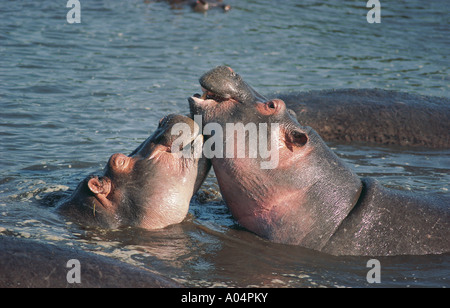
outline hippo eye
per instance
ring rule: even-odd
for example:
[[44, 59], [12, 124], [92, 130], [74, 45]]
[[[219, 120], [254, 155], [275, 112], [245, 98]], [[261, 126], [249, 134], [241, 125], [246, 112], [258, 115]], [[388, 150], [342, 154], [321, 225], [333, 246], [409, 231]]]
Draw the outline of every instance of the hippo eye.
[[167, 116], [164, 117], [160, 119], [158, 127], [160, 127], [164, 125], [165, 125], [165, 124], [167, 121]]
[[276, 107], [273, 101], [269, 101], [271, 102], [268, 102], [268, 107], [272, 109], [275, 109]]

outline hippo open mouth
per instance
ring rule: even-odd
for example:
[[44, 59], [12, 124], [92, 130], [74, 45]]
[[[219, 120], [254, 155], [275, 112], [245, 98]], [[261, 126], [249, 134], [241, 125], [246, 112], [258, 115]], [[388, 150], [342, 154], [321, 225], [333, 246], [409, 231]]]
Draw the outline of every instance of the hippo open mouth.
[[201, 95], [197, 93], [193, 95], [193, 96], [189, 98], [189, 102], [192, 104], [202, 106], [216, 106], [217, 104], [226, 103], [238, 103], [238, 101], [228, 95], [223, 96], [217, 93], [215, 93], [202, 87], [203, 94]]
[[194, 158], [194, 151], [200, 147], [203, 141], [203, 137], [198, 126], [194, 121], [183, 116], [175, 115], [169, 115], [160, 120], [158, 128], [150, 138], [134, 151], [130, 155], [130, 157], [137, 155], [150, 160], [160, 157], [163, 153], [181, 156], [184, 158]]
[[193, 95], [189, 100], [191, 108], [191, 112], [201, 111], [202, 109], [220, 106], [221, 110], [227, 110], [237, 103], [251, 105], [257, 102], [264, 102], [268, 100], [258, 93], [242, 79], [240, 75], [236, 73], [228, 66], [218, 66], [202, 75], [199, 80], [203, 95], [197, 94]]
[[[171, 115], [163, 117], [160, 121], [159, 127], [161, 127], [168, 132], [169, 128], [171, 134], [169, 139], [166, 138], [164, 141], [160, 142], [160, 145], [166, 147], [168, 152], [176, 152], [185, 150], [193, 147], [196, 142], [201, 142], [202, 138], [199, 127], [196, 122], [190, 121], [188, 122], [179, 120], [177, 115]], [[178, 127], [177, 125], [183, 125]]]
[[205, 89], [202, 85], [202, 89], [203, 93], [200, 97], [199, 94], [193, 95], [200, 98], [204, 100], [213, 100], [217, 102], [221, 102], [227, 100], [232, 99], [230, 94], [221, 95], [218, 93], [216, 93], [211, 90]]
[[153, 149], [151, 154], [146, 158], [149, 160], [155, 159], [161, 155], [161, 153], [166, 153], [174, 155], [178, 155], [184, 158], [191, 159], [195, 157], [194, 154], [196, 149], [201, 146], [203, 141], [203, 137], [200, 133], [195, 133], [191, 135], [190, 140], [184, 140], [180, 139], [179, 141], [175, 143], [175, 140], [171, 140], [170, 142], [157, 144]]
[[197, 98], [204, 101], [207, 102], [215, 101], [213, 102], [220, 103], [226, 101], [232, 100], [236, 102], [238, 102], [230, 97], [228, 97], [220, 96], [219, 94], [203, 89], [203, 94], [201, 95], [197, 93], [193, 96]]
[[209, 117], [211, 116], [220, 114], [229, 110], [234, 106], [240, 102], [228, 95], [224, 96], [215, 92], [206, 89], [202, 86], [203, 94], [201, 95], [197, 93], [192, 96], [188, 98], [191, 116], [192, 118], [196, 115], [203, 115], [205, 121], [208, 121]]

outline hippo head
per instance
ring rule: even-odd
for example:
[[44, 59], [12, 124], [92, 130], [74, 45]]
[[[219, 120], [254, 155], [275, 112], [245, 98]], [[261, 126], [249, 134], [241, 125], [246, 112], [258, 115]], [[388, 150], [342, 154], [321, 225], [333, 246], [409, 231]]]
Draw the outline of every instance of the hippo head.
[[[201, 107], [193, 103], [190, 104], [191, 114], [203, 114], [204, 117], [213, 116], [217, 117], [226, 112], [233, 107], [235, 103], [250, 105], [258, 101], [263, 102], [267, 100], [266, 98], [258, 93], [241, 78], [241, 76], [234, 72], [230, 67], [224, 66], [219, 66], [202, 75], [199, 81], [203, 91], [203, 95], [196, 95], [196, 98], [201, 98], [203, 101]], [[208, 109], [207, 113], [202, 112], [204, 109]], [[218, 103], [220, 103], [220, 108], [218, 108]]]
[[[215, 139], [215, 148], [223, 148], [223, 154], [211, 158], [223, 198], [236, 220], [243, 226], [261, 236], [277, 242], [300, 245], [316, 249], [323, 247], [345, 217], [357, 202], [361, 189], [361, 181], [326, 145], [320, 137], [312, 128], [301, 126], [281, 99], [266, 100], [255, 91], [230, 69], [219, 67], [205, 74], [199, 81], [204, 92], [203, 96], [195, 95], [189, 98], [191, 113], [201, 115], [204, 127], [203, 134], [207, 139], [208, 125], [214, 125], [215, 134], [205, 141], [205, 148], [210, 139]], [[246, 147], [240, 157], [235, 148]], [[214, 138], [218, 131], [223, 131], [223, 138]], [[262, 166], [268, 159], [272, 160], [272, 164]], [[270, 148], [269, 157], [262, 152]], [[224, 77], [220, 78], [222, 72]]]
[[84, 225], [91, 225], [109, 228], [116, 228], [126, 226], [136, 226], [148, 229], [156, 229], [181, 222], [186, 216], [192, 195], [196, 192], [203, 181], [209, 169], [209, 161], [199, 158], [198, 152], [201, 147], [203, 139], [198, 126], [192, 119], [179, 115], [169, 115], [160, 120], [158, 129], [134, 151], [128, 156], [118, 153], [111, 156], [101, 175], [90, 175], [81, 182], [71, 196], [59, 209], [63, 213]]

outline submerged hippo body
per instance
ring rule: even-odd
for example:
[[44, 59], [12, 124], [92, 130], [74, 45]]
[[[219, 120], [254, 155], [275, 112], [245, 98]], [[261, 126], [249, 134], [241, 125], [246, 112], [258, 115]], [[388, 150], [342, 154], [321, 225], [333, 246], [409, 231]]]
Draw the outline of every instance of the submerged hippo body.
[[[331, 151], [314, 129], [299, 124], [294, 113], [290, 112], [283, 101], [278, 99], [263, 101], [242, 79], [229, 68], [219, 67], [205, 74], [199, 81], [205, 94], [189, 98], [191, 114], [202, 114], [203, 124], [218, 123], [225, 132], [222, 147], [226, 149], [238, 139], [227, 138], [231, 134], [228, 123], [264, 123], [268, 125], [276, 123], [280, 126], [278, 133], [267, 132], [268, 143], [278, 150], [278, 163], [272, 168], [262, 169], [263, 156], [239, 158], [235, 157], [213, 157], [212, 162], [222, 195], [233, 216], [242, 226], [265, 238], [281, 243], [297, 245], [337, 255], [385, 255], [441, 253], [450, 251], [450, 215], [449, 200], [445, 198], [423, 198], [384, 188], [375, 181], [367, 179], [362, 180], [340, 159]], [[219, 72], [225, 73], [226, 78], [220, 78]], [[247, 138], [245, 145], [250, 145]]]
[[441, 97], [432, 97], [412, 94], [389, 90], [373, 89], [340, 89], [276, 95], [286, 103], [287, 107], [292, 109], [296, 112], [299, 122], [305, 125], [313, 127], [321, 136], [326, 141], [350, 142], [355, 141], [392, 145], [429, 147], [430, 148], [450, 148], [450, 99]]
[[446, 196], [421, 196], [413, 193], [384, 188], [376, 179], [362, 178], [363, 188], [357, 203], [327, 243], [321, 250], [336, 255], [350, 254], [355, 255], [394, 255], [405, 254], [416, 255], [445, 253], [450, 251], [450, 198]]
[[[181, 222], [187, 214], [191, 197], [198, 189], [209, 171], [210, 163], [204, 159], [200, 159], [192, 152], [197, 148], [201, 148], [203, 137], [199, 133], [199, 127], [192, 119], [179, 115], [169, 115], [162, 119], [157, 130], [135, 150], [128, 156], [119, 153], [112, 155], [107, 164], [102, 175], [90, 175], [80, 183], [70, 198], [58, 208], [59, 212], [84, 225], [100, 226], [106, 228], [116, 228], [126, 226], [135, 226], [148, 229], [157, 229]], [[177, 149], [182, 146], [183, 152], [172, 152], [172, 146], [176, 142]]]
[[[181, 286], [173, 280], [123, 262], [70, 247], [60, 247], [27, 239], [15, 238], [7, 236], [0, 236], [0, 288], [52, 288], [71, 287], [82, 288], [105, 287], [111, 288], [124, 287], [129, 288], [142, 287], [149, 288], [168, 287], [172, 288]], [[70, 272], [74, 266], [73, 264], [68, 265], [68, 261], [74, 259], [79, 260], [80, 280], [71, 281], [67, 278], [73, 278]]]

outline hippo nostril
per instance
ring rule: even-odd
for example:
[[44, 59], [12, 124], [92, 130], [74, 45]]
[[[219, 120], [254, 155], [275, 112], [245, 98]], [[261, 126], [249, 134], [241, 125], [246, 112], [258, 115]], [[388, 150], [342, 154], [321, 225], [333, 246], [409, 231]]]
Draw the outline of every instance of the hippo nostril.
[[121, 170], [125, 168], [126, 168], [128, 157], [123, 154], [119, 153], [112, 155], [110, 159], [110, 166], [115, 170]]
[[118, 168], [122, 168], [124, 166], [125, 162], [125, 161], [124, 157], [120, 156], [118, 158], [117, 156], [114, 162], [114, 163], [117, 169]]

